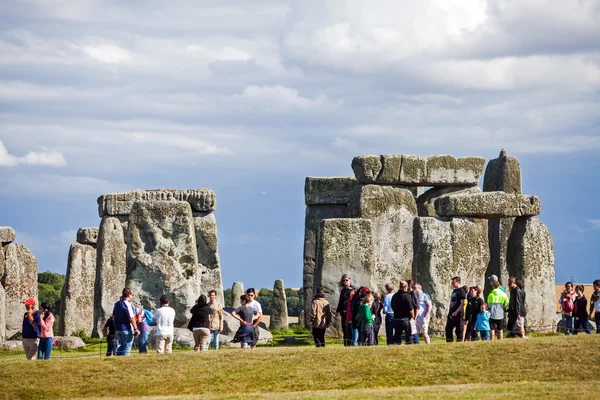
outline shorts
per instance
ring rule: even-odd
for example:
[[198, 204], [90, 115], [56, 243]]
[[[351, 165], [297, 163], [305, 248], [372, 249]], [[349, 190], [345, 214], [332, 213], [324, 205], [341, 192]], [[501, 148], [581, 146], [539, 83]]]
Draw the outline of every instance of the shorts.
[[420, 318], [417, 318], [416, 322], [417, 334], [428, 334], [429, 322], [429, 318], [424, 319]]
[[489, 322], [490, 326], [490, 330], [494, 331], [495, 330], [504, 330], [504, 319], [492, 319], [490, 318]]
[[520, 329], [523, 328], [524, 328], [524, 318], [522, 317], [518, 317], [515, 326]]

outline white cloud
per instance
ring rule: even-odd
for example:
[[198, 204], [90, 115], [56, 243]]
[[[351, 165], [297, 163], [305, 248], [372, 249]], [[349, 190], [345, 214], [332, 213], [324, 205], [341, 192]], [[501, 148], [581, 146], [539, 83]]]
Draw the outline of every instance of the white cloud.
[[600, 229], [600, 219], [591, 219], [587, 221], [591, 224], [593, 230], [594, 229]]
[[327, 101], [326, 95], [320, 95], [313, 99], [300, 96], [297, 89], [285, 87], [280, 85], [266, 86], [249, 85], [245, 87], [242, 93], [233, 96], [237, 98], [243, 98], [251, 100], [254, 105], [267, 107], [273, 110], [289, 110], [293, 108], [301, 110], [307, 110], [324, 105]]
[[63, 155], [56, 150], [32, 151], [28, 152], [24, 157], [18, 157], [10, 154], [1, 140], [0, 141], [0, 167], [14, 167], [20, 165], [40, 166], [63, 167], [67, 165], [67, 163]]
[[132, 187], [123, 184], [111, 182], [103, 179], [85, 176], [77, 176], [46, 174], [29, 175], [23, 174], [18, 175], [0, 176], [0, 183], [5, 190], [0, 192], [0, 196], [5, 197], [15, 197], [20, 198], [30, 196], [40, 196], [44, 198], [66, 198], [84, 196], [99, 196], [103, 194], [120, 190], [131, 189]]
[[132, 54], [116, 45], [108, 44], [101, 44], [99, 45], [88, 45], [81, 47], [81, 50], [89, 56], [101, 62], [109, 64], [120, 64], [130, 62], [132, 59]]
[[176, 134], [137, 133], [133, 133], [131, 136], [133, 142], [145, 144], [156, 144], [161, 146], [177, 148], [177, 149], [190, 151], [196, 154], [205, 155], [230, 154], [230, 150], [226, 147], [220, 147], [200, 139], [184, 135]]

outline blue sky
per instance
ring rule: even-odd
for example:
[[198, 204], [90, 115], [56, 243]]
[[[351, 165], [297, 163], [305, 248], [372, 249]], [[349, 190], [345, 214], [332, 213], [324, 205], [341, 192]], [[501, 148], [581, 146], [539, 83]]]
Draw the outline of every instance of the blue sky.
[[220, 249], [225, 287], [239, 279], [248, 286], [269, 287], [280, 277], [290, 287], [302, 286], [303, 192], [304, 176], [351, 175], [351, 158], [357, 154], [479, 155], [491, 160], [504, 148], [521, 161], [524, 192], [542, 198], [542, 218], [555, 237], [557, 282], [572, 278], [587, 282], [600, 277], [600, 214], [597, 209], [600, 138], [600, 1], [569, 2], [532, 0], [524, 2], [464, 0], [456, 1], [383, 1], [376, 7], [362, 1], [229, 1], [225, 2], [173, 1], [167, 7], [160, 1], [32, 1], [5, 2], [0, 12], [0, 225], [11, 225], [40, 261], [40, 270], [65, 272], [68, 249], [78, 227], [99, 225], [95, 198], [102, 193], [131, 188], [211, 188], [217, 193]]

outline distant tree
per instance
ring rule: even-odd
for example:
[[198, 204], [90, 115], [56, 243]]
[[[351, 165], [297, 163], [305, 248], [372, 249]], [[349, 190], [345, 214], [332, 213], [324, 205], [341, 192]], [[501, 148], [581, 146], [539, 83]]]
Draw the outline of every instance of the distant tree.
[[60, 314], [61, 295], [64, 284], [65, 276], [55, 273], [47, 271], [48, 272], [38, 273], [38, 299], [40, 303], [44, 302], [48, 302], [56, 315]]
[[271, 300], [273, 297], [273, 290], [265, 288], [261, 288], [259, 292], [256, 300], [260, 303], [264, 314], [269, 315], [270, 315], [270, 304]]
[[229, 288], [224, 290], [224, 307], [233, 307], [232, 290], [233, 289]]

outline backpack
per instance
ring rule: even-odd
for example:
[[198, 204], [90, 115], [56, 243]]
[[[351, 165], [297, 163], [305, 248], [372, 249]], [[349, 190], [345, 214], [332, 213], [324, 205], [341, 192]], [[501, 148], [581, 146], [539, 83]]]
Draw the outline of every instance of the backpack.
[[573, 303], [570, 296], [564, 296], [562, 302], [562, 308], [564, 313], [568, 314], [572, 313], [574, 308]]
[[154, 317], [151, 311], [144, 309], [143, 308], [143, 313], [147, 324], [150, 325], [155, 325], [154, 318]]

